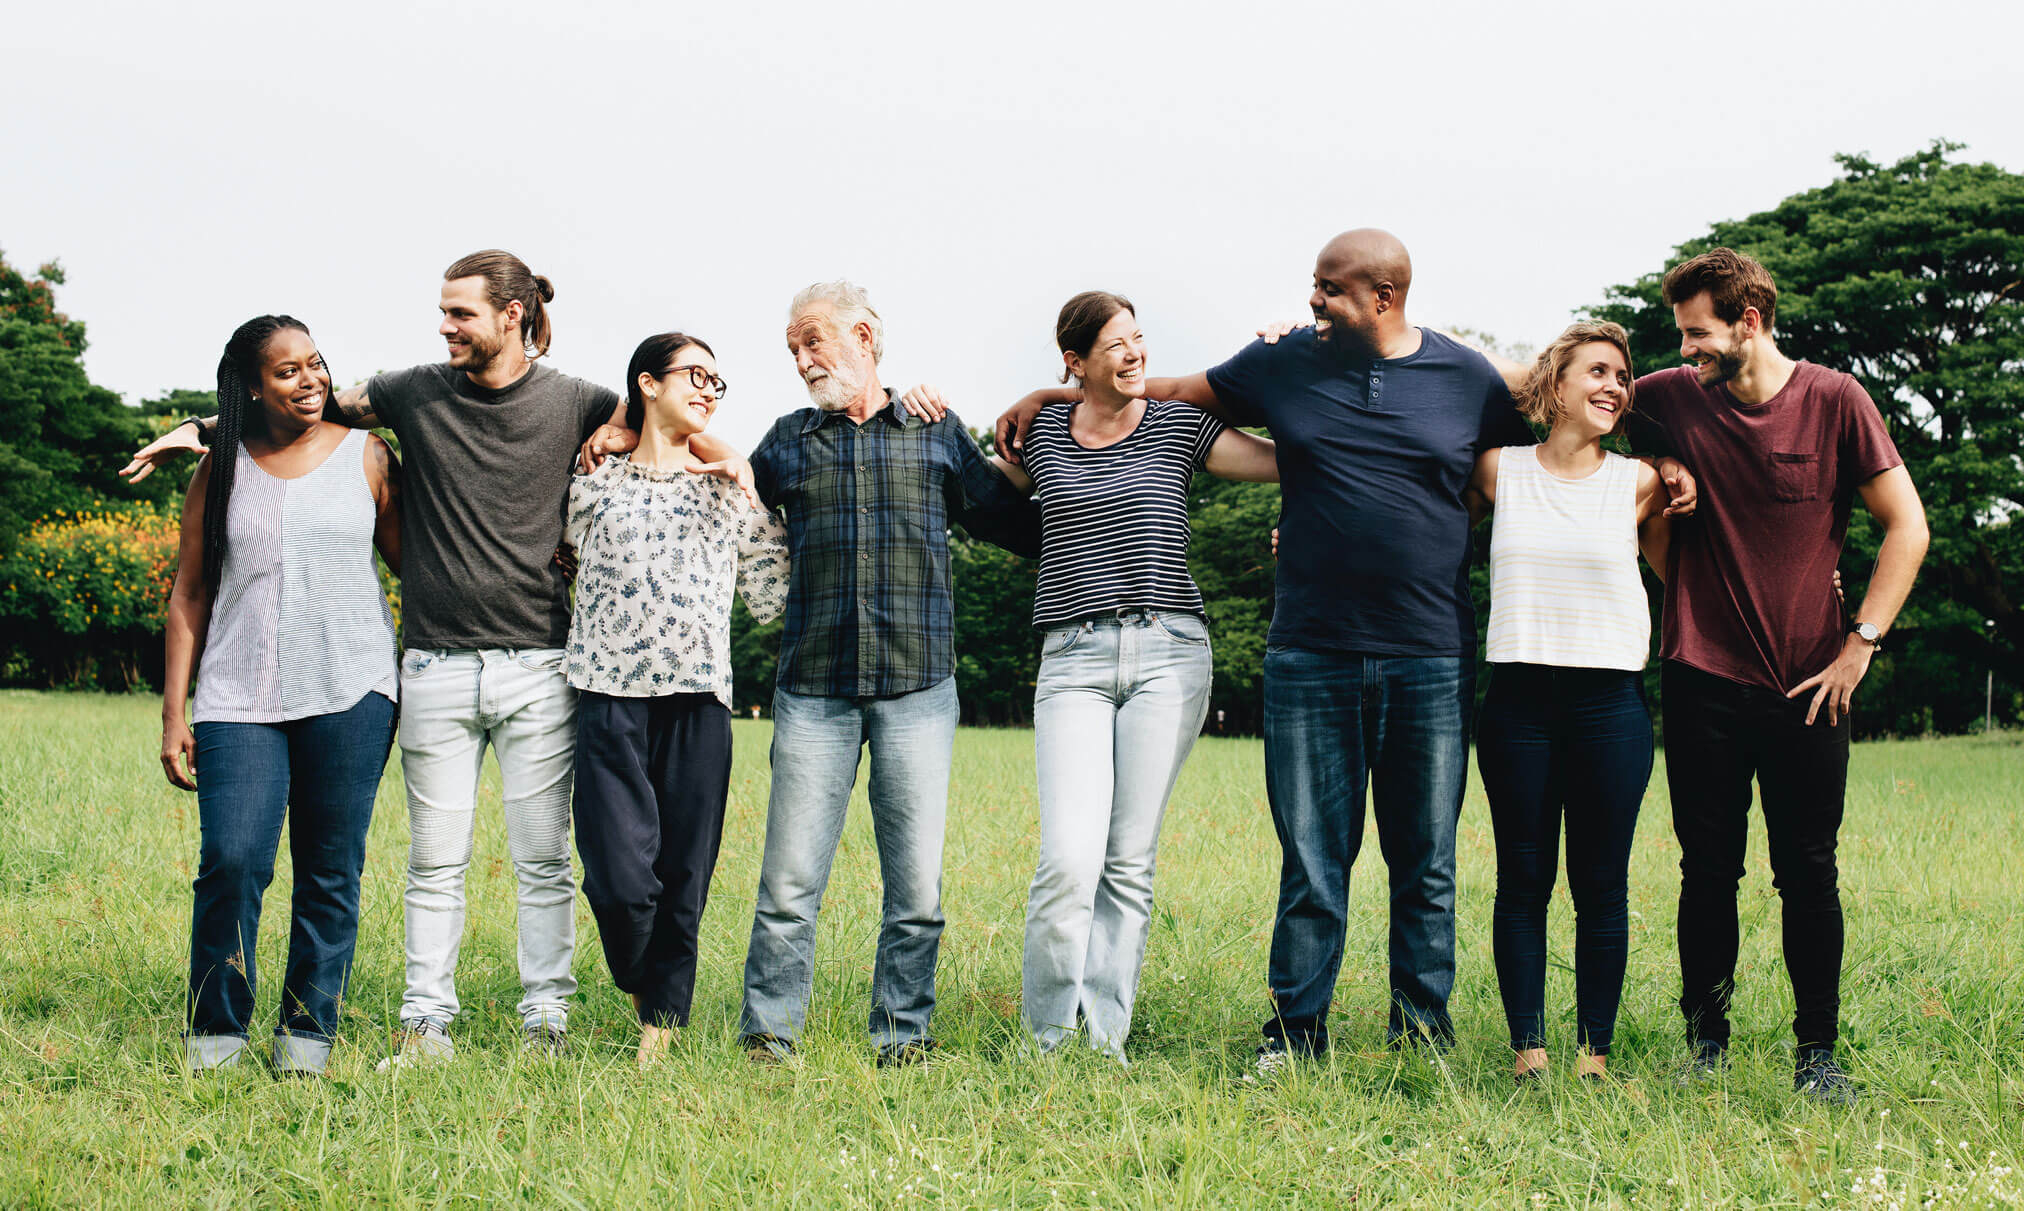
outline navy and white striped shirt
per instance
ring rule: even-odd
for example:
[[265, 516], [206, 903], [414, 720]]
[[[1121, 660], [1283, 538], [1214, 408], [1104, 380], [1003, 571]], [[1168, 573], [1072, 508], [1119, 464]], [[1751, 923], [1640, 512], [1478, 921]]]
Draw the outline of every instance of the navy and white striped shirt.
[[1034, 613], [1034, 627], [1043, 629], [1128, 608], [1203, 613], [1203, 602], [1186, 566], [1189, 542], [1188, 493], [1194, 472], [1204, 465], [1210, 448], [1227, 427], [1221, 421], [1183, 402], [1148, 401], [1138, 427], [1121, 441], [1095, 450], [1082, 446], [1070, 432], [1072, 406], [1048, 407], [1033, 423], [1023, 449], [1023, 466], [1035, 482], [1042, 518], [1042, 550]]

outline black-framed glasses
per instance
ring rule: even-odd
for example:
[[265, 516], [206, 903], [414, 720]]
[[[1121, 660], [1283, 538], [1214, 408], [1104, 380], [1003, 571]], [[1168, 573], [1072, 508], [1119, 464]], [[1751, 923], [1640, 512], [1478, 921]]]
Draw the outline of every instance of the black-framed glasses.
[[713, 375], [701, 365], [672, 366], [662, 371], [662, 377], [686, 370], [693, 388], [700, 391], [708, 387], [719, 400], [727, 393], [728, 385], [723, 378]]

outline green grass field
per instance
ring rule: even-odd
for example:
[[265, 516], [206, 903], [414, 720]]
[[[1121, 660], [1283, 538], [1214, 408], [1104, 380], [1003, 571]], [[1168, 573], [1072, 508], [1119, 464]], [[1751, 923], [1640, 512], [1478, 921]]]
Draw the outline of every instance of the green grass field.
[[[1676, 863], [1662, 776], [1647, 797], [1632, 869], [1632, 954], [1611, 1086], [1591, 1089], [1571, 1080], [1571, 909], [1562, 888], [1552, 921], [1556, 1075], [1543, 1089], [1513, 1091], [1490, 953], [1493, 854], [1487, 807], [1472, 785], [1461, 837], [1459, 1045], [1444, 1063], [1384, 1051], [1385, 880], [1374, 839], [1358, 865], [1332, 1057], [1263, 1087], [1240, 1080], [1257, 1037], [1277, 860], [1256, 741], [1206, 740], [1195, 750], [1167, 819], [1156, 910], [1128, 1071], [1084, 1053], [1036, 1060], [1016, 1048], [1023, 905], [1037, 840], [1029, 732], [961, 732], [946, 861], [937, 1062], [916, 1070], [876, 1070], [863, 1032], [880, 890], [867, 816], [855, 805], [823, 914], [814, 1004], [801, 1064], [757, 1069], [735, 1045], [738, 985], [765, 818], [767, 724], [739, 722], [729, 819], [704, 935], [694, 1023], [657, 1071], [635, 1072], [630, 1004], [611, 985], [580, 899], [572, 1057], [543, 1063], [518, 1055], [511, 881], [493, 772], [480, 805], [455, 1065], [391, 1077], [374, 1075], [400, 1001], [406, 816], [397, 760], [383, 783], [369, 853], [357, 967], [331, 1080], [282, 1083], [256, 1074], [192, 1080], [175, 1072], [197, 821], [194, 798], [167, 787], [156, 762], [158, 705], [150, 699], [0, 693], [0, 1205], [415, 1205], [1043, 1206], [1648, 1205], [1983, 1205], [2024, 1199], [2024, 891], [2024, 735], [1858, 745], [1841, 848], [1848, 935], [1842, 1052], [1867, 1095], [1853, 1112], [1819, 1110], [1790, 1094], [1790, 1000], [1760, 828], [1753, 836], [1733, 1073], [1718, 1087], [1679, 1088], [1670, 1077], [1681, 1056], [1673, 928]], [[272, 1021], [287, 925], [286, 844], [260, 943], [262, 1021]]]

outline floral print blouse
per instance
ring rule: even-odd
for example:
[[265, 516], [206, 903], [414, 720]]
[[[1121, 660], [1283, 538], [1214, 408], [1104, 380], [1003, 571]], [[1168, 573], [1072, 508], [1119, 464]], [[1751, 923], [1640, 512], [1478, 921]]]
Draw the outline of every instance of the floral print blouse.
[[607, 459], [594, 473], [573, 477], [568, 501], [565, 540], [576, 549], [578, 565], [573, 615], [567, 645], [566, 676], [572, 687], [618, 697], [642, 697], [708, 692], [731, 707], [730, 621], [735, 587], [756, 621], [766, 622], [783, 612], [790, 565], [784, 529], [778, 516], [754, 509], [734, 483], [716, 476], [638, 466], [621, 454]]

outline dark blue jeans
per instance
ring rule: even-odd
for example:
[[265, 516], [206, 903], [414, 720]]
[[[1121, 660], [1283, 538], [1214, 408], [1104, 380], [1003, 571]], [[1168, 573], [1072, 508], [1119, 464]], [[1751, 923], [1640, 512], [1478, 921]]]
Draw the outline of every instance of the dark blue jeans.
[[276, 724], [213, 722], [195, 724], [202, 852], [194, 889], [189, 996], [189, 1033], [247, 1037], [256, 988], [256, 941], [263, 893], [271, 880], [284, 819], [288, 822], [294, 882], [291, 929], [278, 1032], [327, 1041], [335, 1029], [355, 943], [366, 834], [393, 737], [395, 706], [379, 693], [370, 692], [344, 712]]
[[1598, 1056], [1609, 1053], [1626, 969], [1628, 938], [1627, 873], [1637, 817], [1653, 768], [1654, 740], [1640, 672], [1503, 664], [1494, 666], [1479, 721], [1477, 756], [1495, 827], [1498, 876], [1492, 929], [1495, 961], [1512, 1047], [1520, 1050], [1545, 1047], [1544, 1006], [1548, 906], [1557, 874], [1561, 821], [1565, 816], [1568, 882], [1576, 914], [1574, 958], [1579, 1042]]
[[1390, 874], [1390, 1041], [1415, 1035], [1446, 1043], [1453, 1033], [1446, 1005], [1454, 980], [1455, 842], [1467, 769], [1467, 720], [1474, 684], [1473, 660], [1462, 657], [1377, 657], [1273, 646], [1264, 658], [1267, 789], [1283, 855], [1280, 893], [1267, 980], [1274, 1010], [1264, 1032], [1293, 1050], [1320, 1053], [1329, 1045], [1326, 1020], [1344, 949], [1350, 872], [1362, 841], [1366, 785], [1372, 788], [1379, 842]]

